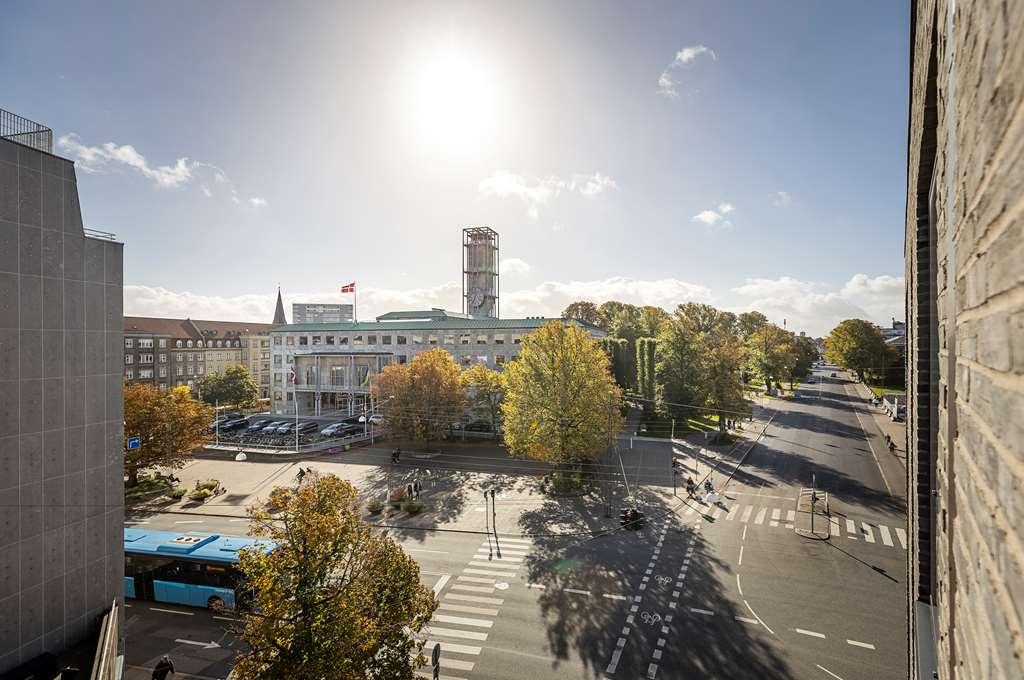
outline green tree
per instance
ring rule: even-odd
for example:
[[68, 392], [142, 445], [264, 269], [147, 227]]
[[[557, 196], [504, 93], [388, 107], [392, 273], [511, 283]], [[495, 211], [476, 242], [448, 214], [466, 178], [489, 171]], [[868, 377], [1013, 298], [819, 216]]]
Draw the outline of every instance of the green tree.
[[789, 376], [791, 390], [795, 382], [804, 380], [811, 374], [814, 362], [818, 359], [817, 347], [812, 339], [804, 336], [794, 338], [793, 346], [795, 354], [795, 359]]
[[737, 322], [739, 333], [744, 340], [754, 333], [768, 325], [768, 318], [760, 312], [756, 311], [750, 311], [739, 314]]
[[643, 407], [646, 412], [654, 409], [657, 392], [656, 368], [657, 342], [656, 338], [650, 337], [645, 337], [636, 339], [636, 350], [637, 382], [638, 389], [644, 400]]
[[603, 327], [604, 319], [597, 307], [594, 303], [587, 301], [578, 301], [570, 304], [563, 311], [561, 317], [567, 319], [574, 319], [598, 327]]
[[624, 389], [628, 387], [629, 365], [633, 363], [633, 358], [627, 355], [628, 348], [628, 344], [624, 338], [603, 337], [596, 340], [598, 344], [608, 355], [613, 376], [620, 387]]
[[426, 662], [422, 654], [423, 643], [415, 639], [438, 606], [432, 591], [419, 582], [419, 566], [393, 539], [361, 521], [357, 492], [351, 484], [332, 475], [323, 476], [311, 471], [297, 490], [278, 488], [271, 493], [271, 503], [282, 510], [275, 515], [260, 507], [249, 507], [250, 535], [267, 540], [277, 547], [272, 552], [242, 551], [239, 566], [253, 600], [251, 609], [243, 615], [240, 634], [248, 649], [240, 657], [232, 675], [240, 680], [320, 680], [327, 677], [342, 680], [413, 680], [416, 668]]
[[658, 335], [658, 348], [656, 364], [656, 379], [660, 395], [659, 409], [664, 413], [673, 417], [685, 418], [694, 413], [699, 405], [703, 403], [703, 394], [701, 368], [701, 344], [692, 318], [687, 315], [685, 306], [680, 305]]
[[505, 369], [506, 397], [502, 406], [506, 444], [514, 455], [574, 466], [596, 459], [622, 427], [623, 421], [620, 411], [621, 393], [610, 373], [607, 357], [594, 340], [580, 328], [556, 320], [541, 327], [523, 338], [519, 358]]
[[501, 404], [505, 395], [505, 389], [503, 373], [489, 369], [485, 364], [479, 363], [462, 372], [461, 378], [468, 397], [470, 407], [476, 416], [481, 416], [489, 422], [493, 430], [495, 425], [500, 421], [501, 411]]
[[747, 362], [748, 368], [766, 387], [770, 391], [773, 383], [777, 384], [790, 376], [796, 360], [792, 333], [772, 324], [768, 324], [746, 337]]
[[720, 433], [726, 432], [726, 419], [748, 415], [751, 407], [745, 398], [741, 371], [745, 357], [743, 343], [737, 331], [736, 316], [730, 313], [716, 310], [706, 325], [698, 329], [695, 338], [698, 354], [702, 388], [699, 392], [705, 406], [717, 416]]
[[259, 389], [249, 370], [243, 365], [237, 364], [228, 368], [222, 373], [218, 372], [207, 374], [198, 380], [196, 389], [202, 401], [208, 404], [232, 407], [237, 409], [254, 408], [259, 405]]
[[862, 319], [846, 319], [836, 326], [826, 339], [826, 357], [833, 363], [856, 372], [859, 378], [863, 381], [865, 372], [874, 369], [879, 370], [889, 365], [891, 358], [889, 349], [886, 345], [879, 329], [876, 325]]
[[415, 355], [408, 364], [393, 364], [385, 367], [378, 375], [372, 387], [376, 399], [383, 403], [386, 416], [384, 429], [391, 436], [411, 439], [426, 446], [446, 436], [452, 423], [460, 421], [467, 408], [468, 403], [460, 369], [449, 353], [442, 348], [437, 347]]
[[213, 408], [192, 398], [188, 387], [180, 387], [161, 391], [149, 385], [132, 385], [124, 388], [124, 430], [126, 436], [140, 436], [141, 448], [124, 451], [124, 465], [127, 478], [126, 486], [133, 487], [138, 484], [140, 470], [160, 466], [176, 469], [183, 467], [191, 457], [193, 451], [210, 439], [210, 423], [213, 417]]

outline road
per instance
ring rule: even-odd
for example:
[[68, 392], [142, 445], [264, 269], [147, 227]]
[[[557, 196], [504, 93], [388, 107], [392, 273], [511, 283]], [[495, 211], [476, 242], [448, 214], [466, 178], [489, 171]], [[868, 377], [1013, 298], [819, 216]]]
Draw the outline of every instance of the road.
[[[442, 677], [454, 680], [544, 678], [705, 678], [881, 680], [905, 676], [905, 504], [902, 466], [882, 445], [881, 436], [849, 383], [819, 370], [794, 400], [774, 400], [775, 419], [729, 480], [717, 473], [713, 480], [723, 495], [721, 506], [679, 502], [672, 513], [651, 509], [652, 520], [643, 531], [615, 531], [597, 536], [496, 537], [482, 533], [433, 530], [391, 530], [394, 537], [420, 562], [422, 582], [438, 592], [440, 606], [425, 637], [442, 646]], [[200, 678], [224, 678], [234, 649], [238, 648], [227, 623], [204, 612], [129, 601], [128, 666], [151, 667], [160, 654], [169, 650], [181, 670]], [[808, 539], [794, 532], [792, 511], [800, 488], [810, 486], [812, 474], [819, 492], [828, 492], [834, 519], [829, 540]], [[697, 467], [684, 448], [649, 440], [623, 452], [625, 464], [644, 467], [643, 481], [658, 482], [651, 470], [665, 470], [660, 487], [650, 486], [652, 499], [671, 494], [670, 460], [674, 449], [689, 469]], [[240, 533], [245, 525], [236, 518], [153, 514], [142, 519], [148, 527]], [[181, 641], [215, 641], [220, 647], [209, 648]]]

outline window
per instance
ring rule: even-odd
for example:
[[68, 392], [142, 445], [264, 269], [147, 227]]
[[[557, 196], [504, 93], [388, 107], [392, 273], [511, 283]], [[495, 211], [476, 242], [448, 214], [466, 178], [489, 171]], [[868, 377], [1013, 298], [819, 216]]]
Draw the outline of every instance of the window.
[[139, 339], [138, 346], [141, 349], [149, 349], [153, 348], [153, 339]]
[[127, 368], [125, 374], [126, 379], [130, 380], [134, 379], [135, 375], [134, 369], [132, 368]]
[[165, 339], [159, 339], [158, 343], [158, 347], [162, 349], [166, 348], [167, 346], [167, 340]]
[[355, 335], [352, 339], [353, 346], [361, 346], [364, 344], [363, 335]]
[[460, 360], [460, 364], [465, 367], [467, 367], [471, 365], [471, 357], [467, 356], [462, 356]]
[[162, 378], [166, 378], [167, 376], [167, 367], [165, 366], [160, 366], [158, 370], [158, 375]]
[[301, 346], [305, 346], [309, 344], [309, 340], [308, 336], [300, 336], [299, 339], [299, 345]]
[[292, 392], [288, 392], [286, 393], [287, 401], [291, 402], [292, 401], [294, 396]]
[[259, 341], [260, 343], [260, 347], [263, 348], [268, 348], [270, 347], [270, 343], [268, 339], [263, 339]]
[[455, 335], [450, 333], [445, 333], [443, 343], [447, 345], [455, 345]]
[[295, 340], [294, 336], [287, 336], [286, 340], [286, 344], [289, 346], [294, 346], [295, 342]]
[[282, 343], [282, 339], [280, 335], [275, 335], [273, 338], [273, 344], [279, 347]]
[[349, 342], [349, 338], [346, 336], [339, 336], [338, 339], [338, 345], [341, 346], [348, 346]]
[[159, 356], [159, 363], [167, 363], [168, 357], [169, 356], [165, 353], [160, 353]]
[[[270, 352], [268, 351], [261, 351], [260, 354], [260, 359], [265, 361], [269, 361], [270, 357]], [[255, 357], [255, 352], [254, 354], [254, 359]]]
[[477, 335], [477, 344], [488, 344], [488, 335], [482, 333]]
[[281, 385], [283, 382], [283, 377], [281, 373], [279, 372], [275, 372], [274, 375], [274, 384], [277, 385]]
[[144, 364], [153, 364], [153, 354], [149, 353], [140, 354], [139, 363]]
[[178, 348], [182, 348], [183, 346], [183, 344], [181, 340], [177, 340], [175, 345], [177, 349]]
[[312, 335], [312, 344], [315, 345], [320, 345], [322, 341], [322, 337], [318, 335], [314, 335], [313, 337]]
[[222, 342], [219, 340], [217, 340], [215, 346], [219, 348], [220, 347], [222, 346]]
[[326, 338], [326, 344], [329, 345], [335, 345], [335, 336], [333, 335], [327, 335]]
[[383, 346], [384, 345], [391, 345], [392, 343], [392, 336], [390, 335], [385, 335], [381, 338]]
[[470, 340], [471, 338], [470, 334], [466, 333], [464, 333], [460, 335], [460, 344], [466, 345], [470, 344]]
[[183, 367], [179, 365], [176, 369], [176, 375], [178, 376], [182, 376], [184, 371]]
[[428, 344], [433, 345], [437, 345], [438, 341], [438, 335], [435, 333], [430, 333], [427, 338]]
[[168, 385], [166, 382], [162, 382], [160, 383], [159, 384], [159, 390], [164, 391], [167, 389]]
[[196, 367], [196, 374], [198, 375], [202, 375], [203, 373], [203, 367], [204, 366], [200, 365]]
[[293, 364], [294, 362], [294, 355], [288, 354], [290, 355], [286, 355], [286, 363], [289, 364]]
[[193, 342], [192, 340], [188, 340], [187, 343], [186, 342], [188, 348], [192, 348], [193, 346]]
[[124, 344], [125, 348], [132, 348], [134, 344], [134, 340], [131, 338], [125, 338], [124, 340]]
[[407, 356], [405, 355], [398, 355], [397, 360], [398, 358], [398, 364], [406, 364], [407, 362]]
[[143, 368], [139, 370], [138, 378], [143, 379], [153, 379], [153, 368]]
[[194, 370], [192, 366], [187, 366], [187, 371], [186, 369], [187, 375], [192, 376], [194, 372]]
[[495, 365], [498, 366], [503, 366], [505, 363], [505, 356], [502, 354], [496, 354], [495, 357]]
[[194, 353], [186, 353], [187, 361], [191, 361], [190, 362], [194, 360]]
[[129, 365], [133, 363], [134, 359], [133, 355], [129, 354], [125, 354], [125, 365]]
[[505, 333], [498, 333], [494, 335], [494, 344], [501, 345], [505, 343]]
[[513, 333], [513, 343], [517, 345], [521, 343], [522, 334], [518, 333]]
[[281, 355], [274, 355], [273, 360], [273, 365], [276, 367], [280, 367], [284, 364], [283, 363]]
[[377, 336], [375, 335], [368, 335], [367, 338], [367, 345], [376, 345], [377, 343]]
[[277, 401], [281, 401], [282, 399], [282, 392], [280, 391], [275, 391], [274, 394], [274, 400]]

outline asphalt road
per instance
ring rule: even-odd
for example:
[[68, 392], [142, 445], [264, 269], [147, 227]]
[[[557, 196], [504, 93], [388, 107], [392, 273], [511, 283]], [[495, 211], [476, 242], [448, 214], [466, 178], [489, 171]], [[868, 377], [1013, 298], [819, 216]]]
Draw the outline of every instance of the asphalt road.
[[[677, 678], [880, 680], [905, 676], [905, 518], [902, 467], [882, 446], [881, 437], [848, 383], [819, 371], [796, 400], [773, 402], [778, 411], [766, 433], [729, 480], [717, 473], [713, 479], [723, 495], [720, 507], [690, 501], [671, 513], [650, 512], [653, 519], [643, 531], [617, 531], [597, 537], [497, 537], [479, 533], [407, 530], [393, 534], [420, 564], [422, 582], [435, 589], [441, 605], [424, 637], [442, 646], [442, 678], [454, 680], [544, 678]], [[228, 630], [230, 622], [213, 618], [208, 612], [144, 602], [128, 602], [128, 667], [151, 668], [160, 654], [170, 652], [180, 670], [200, 678], [224, 678], [238, 644]], [[828, 492], [834, 519], [829, 540], [805, 539], [792, 529], [792, 511], [801, 488], [810, 486], [812, 474], [819, 492]], [[673, 448], [688, 468], [707, 471], [706, 461], [697, 466], [691, 450], [659, 442], [637, 442], [633, 450], [623, 450], [624, 464], [655, 471], [663, 466], [668, 481]], [[245, 523], [229, 517], [191, 518], [178, 514], [146, 516], [146, 527], [243, 533]]]

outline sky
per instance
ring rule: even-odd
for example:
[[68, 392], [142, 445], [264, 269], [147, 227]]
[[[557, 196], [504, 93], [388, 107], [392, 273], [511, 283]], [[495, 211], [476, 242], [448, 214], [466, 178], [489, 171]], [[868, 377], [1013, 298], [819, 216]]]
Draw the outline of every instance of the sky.
[[695, 300], [738, 312], [756, 308], [791, 329], [822, 336], [843, 318], [902, 319], [909, 19], [906, 3], [882, 0], [859, 3], [787, 2], [472, 2], [13, 3], [0, 26], [0, 106], [53, 128], [55, 153], [75, 160], [85, 226], [116, 234], [125, 244], [125, 314], [270, 322], [279, 284], [288, 310], [293, 301], [351, 301], [339, 285], [357, 281], [360, 319], [389, 311], [430, 307], [461, 308], [461, 229], [486, 225], [501, 233], [501, 316], [556, 316], [572, 300], [618, 300], [667, 308]]

